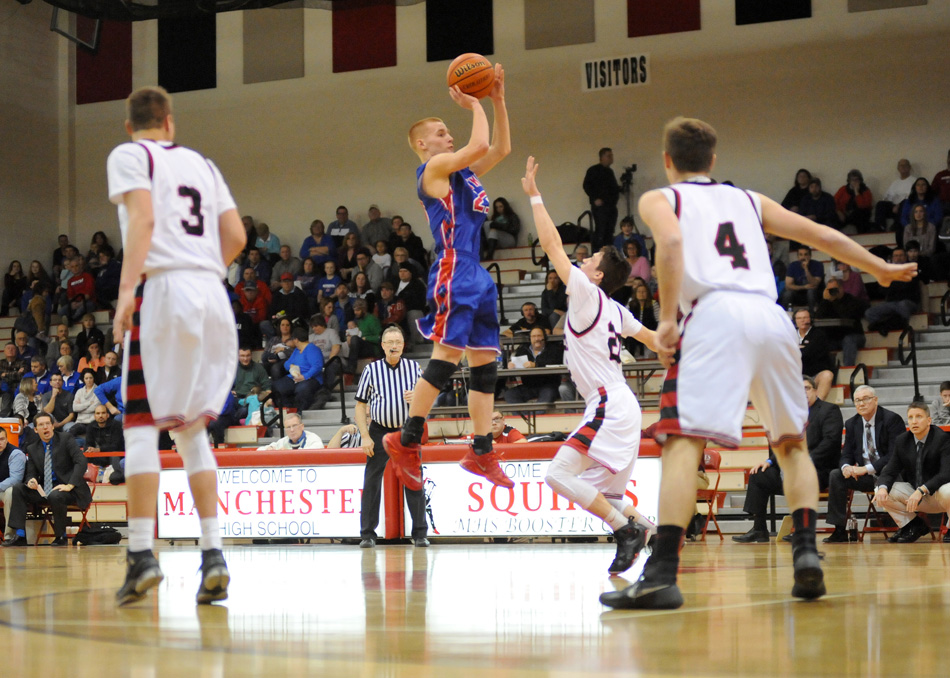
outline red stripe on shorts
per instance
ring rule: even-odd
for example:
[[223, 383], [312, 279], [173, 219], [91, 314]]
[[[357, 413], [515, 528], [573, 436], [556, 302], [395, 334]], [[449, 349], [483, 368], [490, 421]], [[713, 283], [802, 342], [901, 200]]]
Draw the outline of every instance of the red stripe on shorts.
[[150, 408], [142, 368], [140, 340], [139, 342], [141, 320], [140, 316], [145, 283], [144, 281], [136, 288], [135, 307], [129, 345], [129, 372], [124, 376], [126, 388], [125, 413], [123, 417], [123, 424], [124, 428], [155, 425]]
[[451, 297], [452, 279], [455, 272], [456, 254], [454, 250], [445, 250], [443, 255], [439, 262], [439, 267], [433, 295], [436, 306], [434, 310], [435, 315], [432, 332], [432, 338], [439, 341], [445, 336], [448, 317], [451, 309]]

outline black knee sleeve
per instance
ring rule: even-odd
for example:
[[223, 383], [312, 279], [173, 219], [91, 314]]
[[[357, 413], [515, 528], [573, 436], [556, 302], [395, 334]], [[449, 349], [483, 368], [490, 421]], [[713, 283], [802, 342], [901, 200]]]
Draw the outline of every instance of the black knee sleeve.
[[456, 365], [450, 362], [436, 359], [431, 359], [427, 365], [421, 377], [440, 392], [448, 383], [457, 369]]
[[469, 387], [471, 391], [489, 394], [494, 394], [497, 380], [497, 376], [498, 364], [496, 360], [486, 364], [471, 368]]

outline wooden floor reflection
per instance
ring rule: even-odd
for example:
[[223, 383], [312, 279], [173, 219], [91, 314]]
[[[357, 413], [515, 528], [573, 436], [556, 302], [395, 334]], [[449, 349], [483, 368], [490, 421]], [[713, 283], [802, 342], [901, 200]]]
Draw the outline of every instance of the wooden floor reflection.
[[233, 576], [230, 600], [221, 606], [197, 607], [194, 603], [199, 555], [193, 548], [165, 547], [158, 554], [167, 578], [155, 594], [132, 608], [116, 609], [112, 597], [124, 571], [122, 547], [3, 549], [0, 553], [0, 662], [3, 676], [184, 676], [199, 678], [242, 676], [519, 676], [641, 675], [934, 676], [945, 673], [944, 638], [950, 617], [949, 546], [934, 542], [892, 546], [879, 542], [825, 547], [829, 596], [811, 604], [791, 600], [791, 549], [786, 545], [689, 544], [684, 550], [682, 586], [688, 605], [679, 611], [648, 613], [606, 611], [597, 601], [598, 593], [628, 581], [605, 576], [614, 547], [604, 544], [435, 545], [428, 549], [397, 546], [368, 550], [332, 545], [276, 547], [233, 546], [225, 550]]

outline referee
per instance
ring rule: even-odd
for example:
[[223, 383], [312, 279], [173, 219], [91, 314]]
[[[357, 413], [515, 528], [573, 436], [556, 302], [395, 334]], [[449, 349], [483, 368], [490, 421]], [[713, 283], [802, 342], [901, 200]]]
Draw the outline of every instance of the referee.
[[[385, 434], [400, 430], [407, 417], [414, 387], [422, 372], [418, 362], [402, 358], [405, 342], [402, 329], [392, 324], [384, 330], [381, 339], [385, 359], [372, 362], [361, 374], [356, 395], [355, 419], [363, 442], [362, 447], [367, 456], [361, 505], [361, 548], [374, 548], [377, 536], [375, 530], [378, 525], [382, 479], [389, 457], [383, 447], [382, 439]], [[415, 547], [428, 547], [424, 492], [404, 488], [406, 504], [412, 519], [412, 538]]]

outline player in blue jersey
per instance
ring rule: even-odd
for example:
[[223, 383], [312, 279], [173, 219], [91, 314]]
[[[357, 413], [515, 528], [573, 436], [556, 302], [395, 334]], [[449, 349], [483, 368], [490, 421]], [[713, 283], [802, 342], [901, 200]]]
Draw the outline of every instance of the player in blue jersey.
[[504, 95], [504, 71], [496, 63], [494, 87], [489, 95], [495, 110], [493, 132], [490, 138], [488, 119], [480, 101], [452, 87], [448, 92], [455, 103], [474, 114], [469, 144], [457, 149], [445, 123], [439, 118], [425, 118], [411, 126], [408, 142], [423, 163], [417, 170], [417, 193], [425, 208], [435, 243], [436, 260], [430, 271], [428, 285], [429, 315], [418, 322], [420, 332], [434, 342], [432, 357], [415, 389], [407, 420], [401, 431], [384, 436], [384, 446], [404, 484], [415, 491], [423, 488], [419, 450], [424, 423], [439, 392], [448, 382], [465, 354], [471, 371], [469, 387], [469, 412], [473, 422], [473, 445], [461, 462], [462, 467], [499, 485], [514, 487], [498, 465], [499, 455], [492, 450], [491, 422], [497, 373], [497, 357], [500, 353], [496, 287], [489, 273], [480, 265], [479, 252], [481, 228], [492, 206], [479, 179], [510, 153], [510, 134]]

